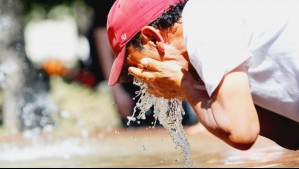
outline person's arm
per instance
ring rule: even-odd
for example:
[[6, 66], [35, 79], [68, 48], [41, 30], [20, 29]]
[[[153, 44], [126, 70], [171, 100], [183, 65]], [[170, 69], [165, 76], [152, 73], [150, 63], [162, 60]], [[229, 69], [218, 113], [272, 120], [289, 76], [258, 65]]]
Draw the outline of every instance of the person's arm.
[[212, 133], [233, 147], [243, 150], [249, 149], [255, 142], [259, 134], [260, 129], [258, 116], [251, 95], [248, 77], [246, 73], [242, 68], [238, 68], [225, 76], [223, 80], [213, 95], [211, 99], [205, 91], [194, 90], [192, 80], [185, 80], [182, 85], [186, 98], [194, 109], [203, 125]]
[[[113, 62], [113, 57], [112, 52], [110, 48], [107, 32], [106, 28], [104, 27], [100, 27], [95, 30], [95, 35], [96, 47], [100, 62], [105, 78], [108, 79], [111, 69]], [[132, 114], [132, 110], [134, 105], [133, 101], [131, 97], [124, 89], [120, 84], [116, 85], [112, 87], [112, 91], [117, 107], [118, 105], [118, 110], [122, 118], [126, 118], [128, 116]]]
[[183, 96], [192, 106], [203, 125], [212, 133], [230, 145], [238, 149], [245, 150], [250, 148], [255, 142], [259, 134], [260, 127], [258, 117], [253, 102], [250, 90], [249, 81], [246, 73], [243, 68], [239, 68], [226, 75], [217, 89], [214, 93], [211, 100], [206, 91], [196, 89], [195, 87], [197, 84], [193, 77], [187, 71], [173, 63], [163, 63], [150, 59], [145, 62], [143, 62], [145, 69], [133, 68], [132, 66], [129, 70], [135, 77], [145, 82], [149, 85], [151, 93], [159, 97], [164, 97], [169, 98], [177, 96], [181, 98]]
[[100, 61], [104, 76], [105, 76], [105, 79], [108, 79], [113, 62], [113, 57], [112, 53], [110, 49], [108, 37], [106, 28], [104, 27], [100, 27], [96, 29], [94, 33], [95, 36], [96, 48]]
[[292, 150], [298, 150], [299, 148], [299, 131], [299, 123], [289, 119], [269, 110], [263, 108], [257, 105], [256, 104], [256, 109], [258, 113], [261, 128], [260, 135], [272, 140], [282, 147]]

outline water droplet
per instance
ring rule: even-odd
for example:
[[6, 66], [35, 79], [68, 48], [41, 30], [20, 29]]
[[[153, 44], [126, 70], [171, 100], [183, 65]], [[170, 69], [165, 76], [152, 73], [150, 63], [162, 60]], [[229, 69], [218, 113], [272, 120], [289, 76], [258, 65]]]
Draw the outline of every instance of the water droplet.
[[116, 130], [115, 129], [115, 134], [118, 135], [120, 135], [120, 132]]
[[141, 146], [143, 151], [146, 151], [147, 150], [145, 146], [146, 145], [143, 145]]

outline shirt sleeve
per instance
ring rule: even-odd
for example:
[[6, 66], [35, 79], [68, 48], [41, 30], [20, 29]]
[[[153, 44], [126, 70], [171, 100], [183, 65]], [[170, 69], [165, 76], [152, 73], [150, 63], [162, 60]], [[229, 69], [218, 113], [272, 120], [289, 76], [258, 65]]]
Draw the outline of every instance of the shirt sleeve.
[[205, 86], [210, 97], [217, 88], [225, 75], [239, 66], [249, 59], [251, 55], [248, 51], [248, 44], [247, 35], [244, 23], [238, 12], [230, 8], [229, 5], [216, 0], [190, 0], [184, 9], [183, 18], [184, 36], [190, 60], [205, 84]]

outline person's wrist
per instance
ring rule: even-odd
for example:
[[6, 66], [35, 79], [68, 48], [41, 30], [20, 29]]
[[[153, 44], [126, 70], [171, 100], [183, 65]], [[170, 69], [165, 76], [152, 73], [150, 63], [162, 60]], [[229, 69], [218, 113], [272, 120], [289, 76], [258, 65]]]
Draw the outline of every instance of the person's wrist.
[[190, 94], [189, 93], [193, 91], [191, 90], [195, 90], [193, 88], [195, 87], [193, 87], [195, 84], [195, 80], [190, 76], [186, 76], [182, 81], [181, 85], [182, 91], [186, 100], [188, 101], [188, 100], [190, 96]]

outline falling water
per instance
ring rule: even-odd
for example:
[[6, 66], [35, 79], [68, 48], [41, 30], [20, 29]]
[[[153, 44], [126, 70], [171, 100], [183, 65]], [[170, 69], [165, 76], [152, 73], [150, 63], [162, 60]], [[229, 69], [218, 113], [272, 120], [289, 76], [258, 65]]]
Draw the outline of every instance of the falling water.
[[[154, 106], [154, 116], [156, 120], [155, 125], [158, 120], [165, 127], [170, 134], [172, 138], [174, 143], [176, 144], [176, 148], [180, 147], [185, 158], [184, 165], [185, 168], [189, 168], [193, 167], [190, 156], [190, 145], [188, 140], [183, 129], [182, 120], [183, 120], [182, 116], [185, 114], [184, 110], [182, 106], [182, 101], [175, 99], [170, 99], [158, 98], [152, 95], [147, 92], [147, 85], [135, 80], [134, 84], [140, 87], [140, 91], [137, 93], [137, 97], [140, 97], [137, 103], [132, 117], [128, 117], [129, 120], [128, 125], [133, 121], [133, 122], [137, 120], [142, 119], [142, 120], [146, 119], [146, 112]], [[135, 115], [138, 108], [140, 112], [136, 119]]]

